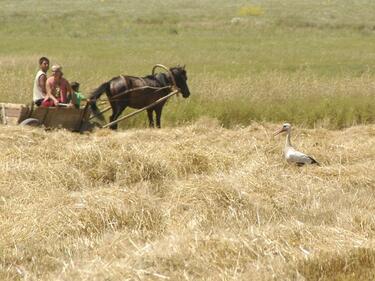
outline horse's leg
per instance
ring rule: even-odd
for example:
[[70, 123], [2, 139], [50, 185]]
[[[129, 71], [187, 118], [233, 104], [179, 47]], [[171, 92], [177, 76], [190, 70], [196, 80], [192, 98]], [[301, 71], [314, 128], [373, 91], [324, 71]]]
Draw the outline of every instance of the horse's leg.
[[[113, 108], [114, 110], [110, 118], [110, 122], [117, 120], [117, 119], [121, 114], [126, 107], [128, 105], [119, 105], [121, 106], [117, 106]], [[115, 130], [117, 130], [118, 126], [118, 123], [112, 125], [111, 124], [110, 129]]]
[[[111, 116], [109, 118], [109, 122], [111, 122], [115, 120], [115, 117], [118, 111], [117, 104], [113, 102], [111, 102], [112, 112]], [[111, 124], [110, 129], [116, 130], [117, 128], [117, 124], [113, 125], [112, 126]]]
[[154, 128], [153, 112], [153, 108], [149, 109], [147, 109], [147, 113], [149, 121], [149, 126], [150, 128]]
[[163, 105], [160, 105], [155, 108], [156, 116], [156, 124], [157, 128], [161, 128], [161, 116]]

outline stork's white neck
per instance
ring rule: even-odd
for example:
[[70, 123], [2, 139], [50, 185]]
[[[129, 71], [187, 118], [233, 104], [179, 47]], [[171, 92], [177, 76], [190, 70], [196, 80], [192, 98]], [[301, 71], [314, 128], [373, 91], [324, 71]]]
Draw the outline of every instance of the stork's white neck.
[[286, 136], [286, 140], [285, 147], [287, 148], [292, 146], [291, 144], [290, 137], [291, 133], [291, 129], [290, 128], [287, 132]]

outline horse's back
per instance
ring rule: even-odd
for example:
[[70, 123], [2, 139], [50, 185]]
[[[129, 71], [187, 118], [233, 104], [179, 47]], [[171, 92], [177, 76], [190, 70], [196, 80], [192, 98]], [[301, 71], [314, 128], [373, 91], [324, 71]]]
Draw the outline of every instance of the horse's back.
[[118, 76], [111, 79], [109, 83], [110, 84], [110, 88], [111, 94], [112, 96], [122, 92], [126, 90], [127, 88], [127, 80], [126, 76], [120, 75], [122, 76]]
[[119, 95], [115, 100], [126, 104], [127, 106], [138, 109], [142, 108], [154, 102], [167, 93], [167, 91], [163, 90], [159, 91], [154, 89], [161, 87], [157, 81], [154, 76], [138, 77], [133, 76], [121, 75], [122, 76], [115, 77], [110, 80], [110, 89], [112, 97]]
[[130, 76], [126, 75], [122, 75], [112, 78], [110, 81], [110, 85], [111, 93], [113, 94], [117, 94], [124, 91], [147, 86], [154, 87], [160, 87], [157, 80], [152, 76], [140, 77]]

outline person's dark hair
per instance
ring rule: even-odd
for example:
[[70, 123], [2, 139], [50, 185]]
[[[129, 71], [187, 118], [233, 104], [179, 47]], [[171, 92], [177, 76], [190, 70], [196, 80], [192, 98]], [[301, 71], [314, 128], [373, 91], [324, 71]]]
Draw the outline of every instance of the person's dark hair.
[[75, 91], [78, 91], [80, 84], [77, 82], [75, 81], [70, 84], [72, 89]]
[[49, 59], [46, 57], [41, 57], [39, 60], [39, 65], [40, 65], [45, 61], [47, 61], [49, 64]]

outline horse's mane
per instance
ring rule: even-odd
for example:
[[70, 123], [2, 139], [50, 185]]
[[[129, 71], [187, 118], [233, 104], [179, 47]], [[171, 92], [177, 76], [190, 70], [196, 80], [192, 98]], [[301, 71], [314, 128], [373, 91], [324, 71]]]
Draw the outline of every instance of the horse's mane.
[[148, 75], [144, 77], [143, 78], [149, 79], [156, 80], [156, 75]]

